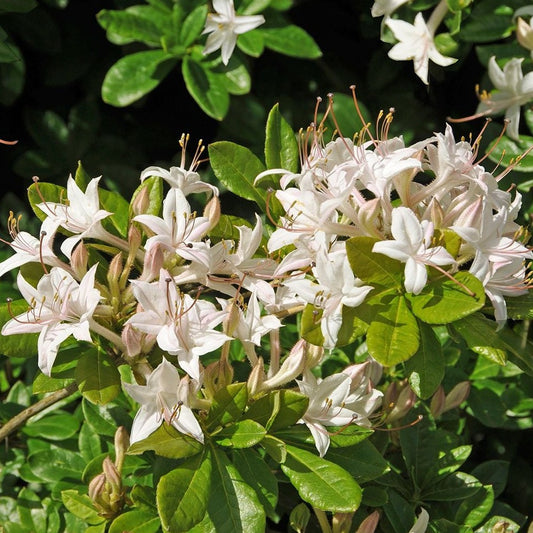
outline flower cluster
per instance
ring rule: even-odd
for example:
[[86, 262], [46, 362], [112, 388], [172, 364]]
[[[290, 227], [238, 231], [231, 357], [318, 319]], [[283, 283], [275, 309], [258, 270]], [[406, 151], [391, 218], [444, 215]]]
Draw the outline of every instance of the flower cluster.
[[[312, 373], [327, 352], [337, 345], [346, 309], [358, 309], [378, 287], [357, 277], [347, 257], [347, 238], [358, 237], [370, 238], [372, 256], [389, 258], [401, 264], [403, 292], [416, 296], [422, 293], [431, 277], [451, 278], [462, 267], [478, 278], [494, 305], [496, 321], [506, 321], [505, 297], [527, 293], [526, 261], [533, 255], [520, 239], [522, 234], [515, 220], [520, 206], [520, 194], [498, 190], [498, 179], [476, 161], [477, 145], [455, 140], [451, 129], [407, 147], [401, 137], [387, 139], [392, 113], [385, 116], [379, 138], [365, 129], [357, 142], [341, 136], [324, 143], [321, 124], [312, 127], [302, 141], [303, 160], [298, 173], [273, 168], [257, 176], [258, 183], [268, 175], [282, 175], [275, 197], [284, 211], [267, 241], [261, 217], [235, 228], [238, 239], [210, 237], [221, 218], [218, 188], [202, 181], [196, 169], [203, 149], [200, 145], [191, 165], [169, 168], [150, 167], [141, 174], [141, 184], [131, 203], [126, 239], [118, 235], [106, 221], [116, 214], [102, 207], [98, 178], [91, 180], [83, 190], [73, 177], [69, 178], [64, 201], [54, 202], [44, 196], [36, 208], [44, 217], [40, 239], [20, 231], [13, 215], [10, 220], [13, 256], [0, 264], [1, 273], [28, 263], [41, 263], [44, 273], [35, 286], [20, 273], [16, 282], [29, 308], [3, 325], [2, 335], [39, 332], [39, 367], [50, 376], [58, 350], [67, 337], [104, 346], [109, 354], [130, 365], [139, 384], [123, 384], [126, 391], [141, 405], [132, 429], [131, 442], [143, 440], [164, 422], [202, 443], [205, 439], [203, 421], [193, 410], [208, 411], [214, 390], [233, 381], [228, 361], [231, 343], [238, 340], [249, 363], [248, 393], [256, 398], [275, 389], [292, 387], [308, 398], [308, 407], [299, 422], [308, 426], [320, 455], [325, 455], [331, 439], [327, 426], [370, 425], [369, 418], [381, 403], [382, 393], [374, 387], [380, 377], [380, 365], [371, 360], [321, 378]], [[323, 339], [319, 347], [301, 339], [284, 355], [279, 332], [285, 317], [312, 308]], [[192, 208], [189, 195], [207, 197], [205, 209], [201, 215]], [[170, 186], [160, 206], [152, 201], [162, 189], [162, 179]], [[214, 367], [202, 365], [202, 358], [220, 353]], [[106, 273], [98, 263], [110, 257]], [[61, 255], [56, 254], [55, 239], [60, 239]]]

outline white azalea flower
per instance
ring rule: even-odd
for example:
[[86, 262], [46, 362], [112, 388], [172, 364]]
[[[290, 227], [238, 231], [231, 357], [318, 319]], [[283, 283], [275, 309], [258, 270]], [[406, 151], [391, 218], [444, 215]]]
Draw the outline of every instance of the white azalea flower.
[[200, 442], [204, 443], [204, 436], [198, 421], [186, 401], [187, 397], [182, 393], [178, 399], [178, 392], [181, 382], [177, 369], [164, 358], [161, 362], [148, 377], [145, 386], [141, 385], [124, 383], [124, 387], [128, 394], [141, 406], [134, 419], [131, 431], [130, 440], [132, 444], [146, 438], [152, 433], [165, 421], [173, 426], [181, 433], [191, 436]]
[[423, 508], [421, 508], [421, 511], [415, 522], [413, 526], [409, 531], [409, 533], [425, 533], [429, 522], [429, 515], [427, 511]]
[[434, 42], [434, 34], [426, 24], [422, 14], [418, 12], [412, 25], [406, 21], [388, 18], [385, 23], [392, 31], [394, 35], [399, 41], [388, 53], [390, 58], [398, 61], [409, 60], [413, 60], [415, 73], [428, 86], [428, 77], [429, 59], [440, 66], [448, 66], [456, 62], [458, 59], [447, 57], [438, 52]]
[[19, 272], [17, 280], [19, 290], [29, 304], [28, 311], [8, 321], [2, 329], [1, 335], [29, 333], [40, 333], [38, 340], [38, 364], [43, 373], [49, 376], [58, 351], [59, 345], [72, 334], [78, 340], [91, 342], [90, 329], [90, 320], [100, 299], [100, 293], [94, 286], [97, 265], [94, 265], [83, 278], [79, 284], [70, 274], [61, 268], [55, 267], [40, 279], [36, 288], [26, 281]]
[[514, 58], [508, 61], [501, 70], [498, 65], [494, 56], [489, 59], [488, 70], [489, 77], [496, 90], [488, 94], [484, 91], [481, 95], [481, 101], [477, 110], [477, 114], [485, 115], [505, 112], [505, 118], [510, 121], [507, 131], [507, 135], [514, 140], [519, 138], [518, 130], [520, 118], [520, 108], [533, 100], [533, 71], [523, 76], [521, 65], [524, 58]]
[[220, 48], [223, 63], [227, 65], [235, 47], [238, 35], [245, 33], [254, 29], [265, 22], [263, 15], [243, 16], [236, 15], [233, 3], [233, 0], [214, 0], [212, 2], [215, 13], [208, 14], [205, 28], [203, 34], [209, 33], [205, 47], [203, 51], [206, 55]]
[[375, 0], [371, 10], [372, 17], [389, 16], [402, 5], [410, 0]]
[[415, 294], [419, 294], [427, 283], [427, 265], [446, 265], [455, 263], [454, 259], [442, 246], [430, 247], [433, 234], [433, 224], [426, 220], [420, 222], [416, 216], [409, 208], [403, 207], [393, 209], [391, 230], [394, 240], [388, 240], [377, 242], [372, 249], [373, 253], [381, 253], [399, 261], [406, 263], [404, 284], [407, 292]]

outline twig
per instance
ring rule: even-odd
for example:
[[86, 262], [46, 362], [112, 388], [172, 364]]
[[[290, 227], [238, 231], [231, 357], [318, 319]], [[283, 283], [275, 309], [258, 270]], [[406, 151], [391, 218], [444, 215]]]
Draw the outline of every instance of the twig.
[[0, 429], [0, 442], [7, 437], [25, 423], [30, 418], [57, 402], [71, 395], [78, 390], [77, 382], [73, 382], [64, 388], [56, 391], [45, 397], [34, 404], [28, 407], [12, 418], [4, 425]]

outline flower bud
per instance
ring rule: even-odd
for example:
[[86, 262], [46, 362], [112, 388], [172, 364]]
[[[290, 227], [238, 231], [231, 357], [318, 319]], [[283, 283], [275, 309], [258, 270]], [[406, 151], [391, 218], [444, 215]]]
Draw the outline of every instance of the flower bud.
[[94, 502], [98, 501], [105, 488], [106, 478], [104, 473], [100, 473], [90, 481], [88, 488], [88, 495], [90, 499]]
[[163, 267], [164, 261], [164, 255], [163, 251], [159, 245], [157, 244], [150, 247], [145, 254], [142, 274], [139, 279], [146, 282], [150, 282], [158, 278], [160, 272]]
[[220, 219], [221, 210], [220, 209], [220, 202], [218, 196], [213, 196], [208, 202], [204, 209], [203, 216], [209, 219], [210, 223], [208, 231], [212, 230], [218, 223]]
[[138, 227], [133, 224], [129, 226], [128, 233], [128, 242], [130, 246], [130, 250], [129, 255], [135, 255], [142, 242], [142, 234]]
[[232, 338], [234, 333], [242, 319], [242, 314], [238, 305], [235, 299], [231, 299], [228, 304], [226, 308], [226, 315], [223, 321], [223, 332]]
[[388, 424], [402, 419], [413, 406], [416, 400], [416, 395], [408, 385], [406, 380], [400, 383], [394, 382], [388, 387], [385, 393], [384, 402], [385, 407], [390, 409], [388, 414], [385, 419]]
[[356, 532], [357, 533], [374, 533], [377, 527], [380, 518], [379, 511], [375, 511], [367, 517], [360, 525]]
[[122, 487], [122, 482], [120, 474], [117, 469], [115, 465], [107, 455], [102, 464], [103, 469], [106, 479], [110, 486], [113, 492], [117, 493], [121, 491]]
[[438, 229], [441, 228], [445, 215], [441, 205], [437, 199], [433, 198], [432, 199], [428, 208], [430, 219], [433, 223], [434, 227]]
[[248, 395], [252, 397], [258, 393], [261, 389], [266, 377], [264, 369], [264, 364], [263, 359], [259, 356], [257, 363], [252, 369], [249, 376], [247, 383]]
[[465, 381], [457, 384], [446, 396], [443, 412], [448, 411], [457, 407], [467, 399], [469, 395], [471, 386], [469, 381]]
[[145, 214], [150, 204], [149, 190], [147, 184], [138, 192], [134, 198], [131, 203], [131, 208], [134, 216]]
[[232, 383], [233, 377], [233, 369], [225, 357], [210, 364], [205, 368], [203, 376], [204, 389], [208, 397], [213, 397], [217, 391], [228, 386], [228, 385]]
[[517, 39], [521, 46], [522, 46], [528, 50], [533, 51], [533, 18], [531, 19], [529, 25], [525, 20], [518, 16], [517, 21], [517, 26], [516, 31]]
[[352, 521], [354, 513], [335, 513], [332, 518], [332, 528], [334, 532], [349, 532], [351, 529]]
[[276, 374], [262, 383], [260, 390], [267, 390], [277, 388], [290, 382], [303, 372], [306, 366], [307, 358], [306, 359], [307, 346], [307, 342], [302, 339], [300, 339], [294, 346]]
[[88, 251], [82, 240], [76, 247], [73, 252], [71, 256], [71, 265], [76, 275], [80, 279], [84, 277], [87, 272], [88, 260]]
[[313, 368], [321, 362], [324, 355], [324, 347], [311, 344], [307, 344], [306, 364], [306, 368], [309, 369]]
[[125, 427], [121, 426], [116, 430], [114, 437], [115, 457], [115, 465], [117, 470], [120, 475], [121, 473], [124, 460], [126, 452], [129, 447], [130, 443], [129, 435]]
[[120, 304], [121, 298], [120, 281], [120, 277], [123, 271], [122, 253], [120, 252], [114, 256], [110, 263], [109, 268], [107, 275], [107, 279], [112, 298], [111, 305], [117, 311]]
[[430, 406], [430, 410], [434, 418], [438, 418], [444, 411], [445, 399], [445, 393], [443, 387], [439, 386], [433, 396], [431, 400]]

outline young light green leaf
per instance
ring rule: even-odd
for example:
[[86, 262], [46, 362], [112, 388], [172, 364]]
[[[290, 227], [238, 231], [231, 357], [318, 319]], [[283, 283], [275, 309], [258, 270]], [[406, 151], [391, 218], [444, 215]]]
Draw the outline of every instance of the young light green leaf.
[[259, 57], [263, 53], [264, 49], [264, 39], [262, 34], [260, 30], [253, 30], [238, 36], [237, 47], [245, 53], [253, 57]]
[[420, 334], [416, 319], [410, 311], [404, 296], [400, 295], [392, 298], [385, 309], [376, 315], [368, 329], [367, 336], [367, 346], [370, 355], [385, 366], [391, 366], [407, 360], [416, 353], [419, 347]]
[[118, 107], [125, 107], [136, 101], [157, 87], [178, 61], [175, 57], [162, 50], [149, 50], [128, 55], [118, 60], [109, 70], [104, 79], [102, 87], [102, 98], [106, 103]]
[[267, 204], [265, 200], [266, 192], [254, 186], [254, 181], [258, 174], [266, 169], [259, 159], [248, 149], [235, 143], [224, 141], [220, 141], [209, 145], [209, 157], [212, 168], [217, 178], [233, 193], [245, 199], [255, 201], [263, 212]]
[[76, 367], [75, 376], [79, 389], [83, 396], [93, 403], [103, 405], [108, 403], [117, 397], [121, 389], [121, 385], [120, 375], [116, 366], [107, 354], [97, 349], [91, 349], [84, 353], [80, 358]]
[[51, 448], [38, 451], [29, 455], [28, 460], [28, 464], [32, 472], [43, 480], [56, 482], [63, 479], [80, 480], [85, 464], [81, 455], [72, 451], [60, 448], [50, 449]]
[[80, 518], [89, 524], [95, 525], [106, 521], [98, 514], [98, 513], [94, 507], [93, 503], [87, 495], [83, 494], [79, 494], [77, 490], [70, 489], [61, 491], [61, 498], [66, 508], [74, 515]]
[[279, 104], [275, 104], [268, 116], [266, 127], [265, 152], [265, 159], [267, 168], [281, 168], [293, 173], [298, 171], [299, 167], [299, 153], [298, 144], [293, 129], [280, 113], [279, 108]]
[[159, 517], [152, 514], [144, 510], [133, 510], [124, 513], [115, 518], [111, 524], [108, 533], [122, 533], [126, 531], [129, 533], [156, 533], [160, 531], [161, 523]]
[[226, 387], [218, 390], [214, 396], [206, 423], [207, 428], [216, 425], [224, 425], [241, 419], [248, 400], [248, 393], [246, 383], [233, 383]]
[[210, 490], [212, 465], [210, 453], [203, 453], [189, 459], [167, 474], [161, 477], [157, 487], [157, 504], [158, 510], [164, 530], [178, 533], [188, 531], [202, 520], [206, 512]]
[[445, 369], [445, 361], [440, 342], [432, 328], [423, 323], [419, 323], [420, 339], [420, 344], [418, 350], [413, 357], [406, 362], [406, 370], [409, 374], [409, 382], [411, 387], [419, 398], [426, 399], [430, 397], [435, 391], [444, 377]]
[[197, 61], [188, 56], [185, 56], [182, 65], [182, 74], [188, 91], [203, 111], [211, 117], [217, 120], [222, 120], [225, 116], [229, 108], [229, 95], [223, 80], [223, 75], [214, 73], [208, 68], [206, 64]]
[[218, 445], [237, 449], [249, 448], [260, 442], [266, 434], [265, 428], [258, 423], [249, 419], [238, 421], [224, 428], [213, 436]]
[[345, 513], [354, 512], [360, 505], [362, 493], [361, 489], [349, 473], [339, 466], [308, 451], [292, 446], [287, 446], [287, 459], [281, 466], [283, 471], [297, 490], [302, 499], [317, 509]]
[[483, 485], [475, 494], [468, 498], [463, 500], [459, 506], [455, 515], [454, 521], [459, 524], [474, 527], [478, 526], [485, 519], [492, 508], [494, 503], [494, 493], [493, 488], [489, 485]]
[[102, 208], [112, 213], [110, 216], [103, 220], [103, 224], [105, 224], [109, 221], [119, 234], [121, 237], [126, 237], [128, 232], [129, 206], [128, 202], [118, 193], [114, 191], [110, 191], [103, 189], [99, 189], [99, 197]]
[[275, 28], [261, 28], [260, 30], [264, 39], [265, 46], [273, 50], [282, 54], [294, 57], [313, 59], [321, 57], [322, 53], [319, 47], [312, 37], [303, 29], [294, 25], [287, 25], [287, 26]]

